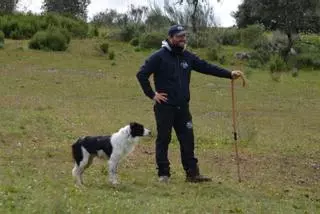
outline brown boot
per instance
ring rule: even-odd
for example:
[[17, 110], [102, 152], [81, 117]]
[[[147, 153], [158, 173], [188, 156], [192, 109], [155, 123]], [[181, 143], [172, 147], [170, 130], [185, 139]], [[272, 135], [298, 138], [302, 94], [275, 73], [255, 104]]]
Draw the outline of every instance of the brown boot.
[[211, 178], [201, 175], [200, 176], [199, 169], [197, 166], [196, 169], [191, 169], [187, 170], [186, 175], [187, 173], [186, 178], [186, 182], [196, 183], [205, 182], [211, 182], [212, 180]]

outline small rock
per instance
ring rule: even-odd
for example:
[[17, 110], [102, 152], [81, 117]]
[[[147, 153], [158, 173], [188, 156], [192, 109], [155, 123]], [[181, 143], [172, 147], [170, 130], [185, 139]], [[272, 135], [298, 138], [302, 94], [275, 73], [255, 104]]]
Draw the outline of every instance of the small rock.
[[250, 54], [245, 52], [237, 52], [236, 54], [235, 52], [235, 57], [239, 60], [247, 60], [251, 58]]

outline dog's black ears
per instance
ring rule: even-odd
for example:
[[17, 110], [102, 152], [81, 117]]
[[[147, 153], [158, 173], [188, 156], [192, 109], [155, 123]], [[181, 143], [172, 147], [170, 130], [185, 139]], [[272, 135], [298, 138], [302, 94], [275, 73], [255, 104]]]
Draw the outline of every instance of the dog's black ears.
[[129, 126], [130, 124], [130, 127], [132, 127], [136, 125], [136, 122], [130, 122]]
[[140, 126], [142, 125], [136, 122], [130, 122], [130, 127], [139, 126]]
[[131, 130], [138, 129], [142, 129], [145, 127], [143, 125], [137, 122], [130, 122], [130, 128]]

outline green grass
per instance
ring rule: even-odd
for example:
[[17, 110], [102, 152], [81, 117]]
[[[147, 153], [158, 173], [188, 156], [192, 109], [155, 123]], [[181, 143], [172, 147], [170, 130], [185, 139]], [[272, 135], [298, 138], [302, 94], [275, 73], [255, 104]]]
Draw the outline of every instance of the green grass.
[[[300, 71], [298, 79], [284, 73], [279, 82], [273, 82], [266, 70], [254, 70], [249, 77], [249, 86], [241, 89], [239, 80], [236, 87], [236, 95], [237, 119], [239, 128], [242, 183], [238, 183], [234, 158], [232, 131], [230, 86], [229, 80], [216, 78], [196, 73], [192, 75], [191, 92], [191, 109], [193, 116], [196, 140], [196, 151], [202, 173], [212, 177], [214, 182], [207, 184], [189, 184], [184, 182], [184, 173], [180, 162], [179, 147], [175, 136], [170, 147], [170, 158], [173, 170], [172, 181], [167, 185], [157, 183], [154, 159], [154, 137], [145, 139], [127, 159], [123, 161], [119, 169], [120, 185], [114, 188], [107, 183], [106, 161], [96, 160], [92, 167], [87, 170], [84, 176], [86, 189], [75, 189], [71, 175], [72, 163], [70, 146], [77, 137], [83, 135], [109, 134], [130, 121], [138, 121], [155, 131], [155, 124], [151, 101], [143, 95], [134, 75], [151, 51], [134, 52], [134, 47], [120, 43], [110, 42], [110, 49], [115, 52], [115, 60], [109, 60], [107, 56], [102, 56], [95, 49], [96, 40], [73, 40], [66, 52], [61, 53], [27, 50], [27, 41], [16, 41], [6, 40], [5, 48], [0, 51], [0, 198], [0, 213], [267, 213], [320, 213], [320, 136], [319, 132], [320, 122], [320, 71]], [[232, 48], [224, 47], [225, 55], [231, 60]], [[241, 67], [246, 70], [244, 66], [236, 63], [233, 68]]]

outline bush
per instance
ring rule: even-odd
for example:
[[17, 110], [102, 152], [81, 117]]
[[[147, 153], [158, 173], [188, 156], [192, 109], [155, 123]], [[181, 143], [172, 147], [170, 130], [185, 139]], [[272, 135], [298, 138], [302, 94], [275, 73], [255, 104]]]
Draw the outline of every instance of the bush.
[[4, 33], [6, 38], [21, 39], [30, 39], [36, 32], [40, 31], [44, 31], [52, 27], [62, 28], [68, 31], [72, 37], [82, 38], [87, 37], [88, 33], [88, 24], [81, 20], [76, 19], [63, 16], [56, 14], [37, 15], [29, 14], [24, 14], [16, 13], [14, 14], [9, 14], [0, 16], [0, 28]]
[[152, 33], [147, 33], [142, 36], [140, 42], [140, 46], [143, 48], [160, 48], [161, 44], [161, 43], [165, 37], [166, 36], [161, 33], [155, 32], [150, 32]]
[[99, 37], [99, 30], [97, 26], [95, 24], [94, 26], [90, 28], [88, 35], [89, 38], [98, 37]]
[[114, 60], [115, 56], [115, 52], [114, 51], [110, 51], [109, 55], [109, 59], [112, 60]]
[[206, 53], [208, 59], [212, 61], [214, 61], [218, 60], [219, 56], [218, 58], [218, 48], [216, 48], [212, 47], [208, 49]]
[[250, 59], [248, 62], [248, 66], [251, 68], [260, 68], [261, 66], [261, 62], [259, 60], [255, 59]]
[[280, 81], [281, 76], [282, 72], [287, 71], [288, 69], [286, 64], [282, 58], [281, 59], [280, 55], [276, 54], [271, 57], [269, 64], [269, 69], [271, 76], [272, 80], [276, 81]]
[[294, 49], [297, 53], [297, 55], [290, 56], [289, 60], [292, 63], [297, 67], [300, 68], [304, 68], [319, 69], [320, 67], [320, 41], [318, 35], [314, 35], [310, 34], [312, 35], [302, 35], [300, 39], [295, 43], [293, 47]]
[[123, 27], [120, 32], [120, 40], [125, 42], [129, 42], [132, 38], [133, 39], [136, 33], [135, 27], [132, 25], [127, 25]]
[[100, 44], [100, 50], [103, 52], [101, 53], [107, 54], [109, 49], [109, 44], [105, 42], [104, 42]]
[[287, 67], [286, 64], [282, 58], [278, 55], [273, 55], [271, 58], [269, 65], [269, 69], [271, 73], [274, 73], [287, 71]]
[[307, 68], [316, 69], [320, 69], [320, 55], [318, 55], [311, 53], [304, 53], [295, 57], [296, 65], [299, 68]]
[[272, 54], [271, 52], [267, 51], [263, 50], [265, 49], [259, 48], [261, 49], [254, 50], [254, 51], [250, 53], [251, 59], [249, 60], [255, 60], [259, 61], [262, 65], [267, 64], [265, 63], [269, 62], [270, 58]]
[[141, 48], [139, 47], [135, 47], [134, 50], [136, 52], [140, 52], [141, 50]]
[[[251, 57], [251, 60], [260, 62], [260, 64], [264, 64], [268, 62], [270, 59], [270, 58], [274, 51], [273, 52], [273, 47], [272, 45], [266, 36], [261, 36], [261, 37], [255, 40], [251, 45], [254, 50], [254, 51], [250, 53]], [[252, 65], [256, 64], [256, 62], [251, 62], [253, 63]]]
[[241, 30], [241, 41], [245, 47], [253, 48], [254, 45], [257, 40], [261, 39], [261, 38], [263, 35], [264, 31], [264, 27], [261, 25], [251, 25]]
[[130, 42], [131, 45], [136, 47], [137, 46], [139, 45], [139, 38], [135, 37], [136, 38], [133, 38]]
[[235, 46], [240, 44], [241, 39], [240, 35], [240, 31], [238, 29], [234, 28], [229, 28], [225, 29], [218, 31], [217, 39], [220, 44], [225, 45], [230, 45]]
[[5, 36], [4, 34], [1, 30], [0, 32], [0, 48], [3, 48], [4, 46], [4, 44], [5, 40], [4, 42]]
[[33, 49], [44, 50], [60, 51], [64, 51], [66, 50], [68, 46], [67, 39], [64, 34], [57, 30], [58, 31], [51, 31], [47, 30], [49, 31], [40, 31], [35, 34], [32, 38], [29, 43], [29, 48]]
[[213, 41], [211, 40], [216, 38], [214, 38], [209, 36], [209, 33], [204, 31], [200, 31], [195, 34], [196, 33], [190, 33], [188, 36], [188, 45], [193, 48], [204, 48], [209, 46], [210, 41]]

